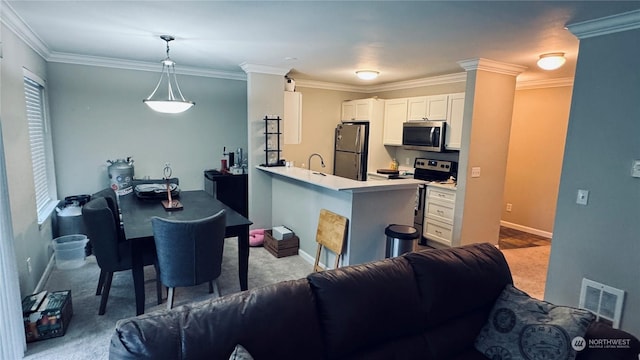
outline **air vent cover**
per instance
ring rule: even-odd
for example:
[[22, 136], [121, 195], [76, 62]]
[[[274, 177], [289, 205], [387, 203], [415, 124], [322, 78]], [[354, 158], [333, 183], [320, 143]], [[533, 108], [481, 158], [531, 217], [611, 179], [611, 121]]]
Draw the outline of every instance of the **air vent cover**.
[[579, 303], [579, 307], [590, 311], [594, 313], [599, 321], [603, 321], [610, 324], [615, 328], [619, 328], [621, 318], [624, 295], [624, 291], [584, 278], [583, 277]]

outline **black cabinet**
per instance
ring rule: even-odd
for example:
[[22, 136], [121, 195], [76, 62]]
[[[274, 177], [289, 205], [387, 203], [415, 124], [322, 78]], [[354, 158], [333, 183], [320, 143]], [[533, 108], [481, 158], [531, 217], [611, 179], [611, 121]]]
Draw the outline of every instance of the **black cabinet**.
[[234, 175], [230, 174], [223, 174], [216, 170], [204, 170], [205, 191], [248, 219], [248, 174], [243, 174]]

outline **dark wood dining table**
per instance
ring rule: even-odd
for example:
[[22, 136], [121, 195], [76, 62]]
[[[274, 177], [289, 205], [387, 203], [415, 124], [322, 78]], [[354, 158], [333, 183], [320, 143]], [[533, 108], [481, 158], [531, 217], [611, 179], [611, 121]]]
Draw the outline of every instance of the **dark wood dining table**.
[[251, 221], [204, 191], [181, 191], [177, 199], [182, 203], [183, 208], [179, 210], [166, 211], [161, 203], [161, 199], [154, 200], [148, 199], [140, 199], [133, 193], [119, 197], [120, 206], [125, 236], [132, 246], [132, 272], [134, 284], [137, 315], [143, 314], [145, 303], [143, 259], [143, 254], [146, 248], [154, 246], [151, 218], [155, 216], [176, 220], [194, 220], [210, 216], [222, 209], [226, 209], [226, 229], [225, 238], [237, 237], [238, 243], [238, 257], [240, 290], [248, 290], [249, 233], [249, 227], [252, 223]]

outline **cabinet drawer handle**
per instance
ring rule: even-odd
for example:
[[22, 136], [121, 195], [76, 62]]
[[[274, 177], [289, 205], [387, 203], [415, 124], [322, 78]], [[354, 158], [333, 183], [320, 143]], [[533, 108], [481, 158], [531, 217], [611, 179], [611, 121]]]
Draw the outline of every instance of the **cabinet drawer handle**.
[[444, 215], [444, 211], [441, 210], [437, 210], [437, 213], [440, 215]]
[[438, 230], [436, 230], [435, 233], [439, 235], [442, 235], [442, 232]]

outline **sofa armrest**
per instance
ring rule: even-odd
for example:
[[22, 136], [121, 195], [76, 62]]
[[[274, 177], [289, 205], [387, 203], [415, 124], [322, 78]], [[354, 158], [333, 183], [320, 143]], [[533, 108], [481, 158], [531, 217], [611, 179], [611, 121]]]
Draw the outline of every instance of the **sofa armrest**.
[[605, 323], [594, 321], [587, 330], [585, 337], [586, 344], [586, 348], [578, 353], [577, 360], [636, 360], [640, 359], [640, 341], [633, 335], [625, 331], [613, 328]]

